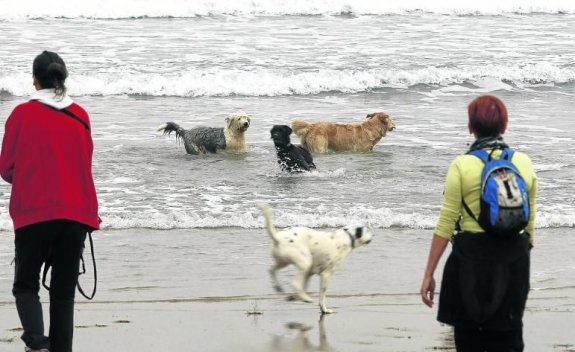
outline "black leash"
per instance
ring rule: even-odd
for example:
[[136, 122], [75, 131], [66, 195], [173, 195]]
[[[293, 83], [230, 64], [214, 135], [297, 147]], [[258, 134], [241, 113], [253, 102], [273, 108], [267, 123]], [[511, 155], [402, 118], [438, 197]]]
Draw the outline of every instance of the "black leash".
[[[77, 284], [78, 290], [86, 299], [91, 300], [94, 298], [96, 292], [97, 286], [97, 272], [93, 241], [91, 234], [91, 230], [86, 234], [88, 234], [89, 244], [90, 242], [91, 255], [93, 264], [94, 286], [92, 292], [90, 296], [86, 295], [80, 284], [79, 278]], [[49, 253], [48, 257], [45, 262], [43, 271], [42, 284], [49, 292], [50, 288], [46, 283], [46, 278], [48, 271], [51, 266], [51, 253]], [[80, 258], [82, 270], [79, 272], [79, 276], [86, 273], [85, 263], [84, 259], [83, 254], [85, 247], [84, 245]]]
[[[79, 291], [86, 299], [91, 300], [93, 299], [96, 293], [97, 285], [97, 273], [95, 255], [94, 250], [93, 239], [92, 241], [91, 231], [89, 231], [88, 234], [89, 241], [90, 245], [91, 255], [93, 264], [94, 286], [92, 292], [90, 296], [87, 296], [84, 292], [80, 284], [79, 279], [77, 286]], [[83, 258], [83, 254], [82, 252], [81, 259], [82, 267], [82, 271], [79, 275], [85, 274], [86, 272], [85, 263]]]

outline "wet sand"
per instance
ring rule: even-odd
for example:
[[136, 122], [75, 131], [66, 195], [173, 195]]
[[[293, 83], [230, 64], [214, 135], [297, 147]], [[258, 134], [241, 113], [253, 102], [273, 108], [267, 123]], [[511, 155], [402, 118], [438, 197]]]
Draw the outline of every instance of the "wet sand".
[[[316, 303], [288, 302], [283, 294], [274, 294], [265, 271], [271, 263], [268, 238], [260, 230], [228, 229], [177, 230], [165, 231], [133, 229], [122, 231], [103, 231], [96, 236], [99, 277], [99, 291], [93, 303], [77, 297], [75, 352], [118, 351], [222, 351], [271, 352], [294, 351], [454, 351], [450, 327], [441, 325], [435, 320], [436, 308], [430, 309], [422, 305], [417, 294], [427, 251], [429, 231], [402, 229], [377, 230], [374, 242], [350, 255], [328, 289], [328, 306], [337, 312], [322, 319]], [[575, 351], [575, 338], [571, 330], [575, 323], [575, 265], [568, 251], [575, 243], [575, 231], [571, 229], [540, 230], [532, 261], [532, 289], [525, 315], [525, 330], [526, 351]], [[9, 290], [11, 267], [3, 264], [0, 273], [2, 288], [0, 295], [0, 352], [23, 351], [16, 311]], [[293, 272], [287, 269], [280, 277], [286, 289]], [[3, 234], [0, 244], [4, 251], [11, 241], [11, 234]], [[317, 299], [317, 279], [312, 279], [310, 290], [313, 298]], [[82, 278], [85, 290], [91, 288], [91, 278]], [[43, 301], [48, 296], [42, 291]]]

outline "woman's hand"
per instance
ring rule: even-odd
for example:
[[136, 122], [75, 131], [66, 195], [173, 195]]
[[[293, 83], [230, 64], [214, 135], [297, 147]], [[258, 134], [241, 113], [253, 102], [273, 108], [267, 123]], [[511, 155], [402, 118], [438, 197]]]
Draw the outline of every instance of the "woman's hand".
[[434, 277], [434, 273], [437, 266], [438, 262], [442, 255], [447, 245], [448, 241], [444, 238], [436, 234], [434, 234], [431, 245], [428, 260], [427, 266], [425, 272], [424, 277], [421, 288], [420, 293], [423, 303], [430, 307], [434, 306], [433, 305], [433, 301], [436, 285]]
[[431, 308], [433, 305], [433, 301], [436, 284], [434, 279], [433, 276], [426, 276], [423, 280], [420, 292], [421, 298], [423, 303], [429, 307]]

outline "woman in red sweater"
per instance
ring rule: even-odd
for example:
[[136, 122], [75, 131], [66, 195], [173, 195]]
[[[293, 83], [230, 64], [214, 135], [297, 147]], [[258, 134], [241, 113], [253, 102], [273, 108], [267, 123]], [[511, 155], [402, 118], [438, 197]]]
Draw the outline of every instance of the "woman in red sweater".
[[[0, 157], [0, 176], [12, 186], [9, 208], [15, 231], [15, 276], [13, 288], [17, 308], [24, 332], [21, 339], [26, 343], [26, 351], [72, 352], [74, 298], [79, 272], [80, 258], [87, 232], [99, 228], [98, 204], [92, 173], [93, 142], [91, 137], [89, 116], [82, 107], [75, 103], [66, 94], [65, 79], [69, 76], [64, 62], [57, 53], [44, 51], [33, 61], [33, 83], [36, 89], [30, 100], [17, 106], [6, 121], [5, 130]], [[38, 296], [41, 265], [47, 262], [51, 265], [50, 296], [50, 321], [49, 338], [44, 335], [42, 307]]]

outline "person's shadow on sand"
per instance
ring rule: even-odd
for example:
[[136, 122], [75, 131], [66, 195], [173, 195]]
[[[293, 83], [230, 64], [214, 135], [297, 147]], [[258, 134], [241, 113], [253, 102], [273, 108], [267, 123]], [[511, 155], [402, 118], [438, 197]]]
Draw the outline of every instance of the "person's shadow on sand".
[[301, 352], [333, 352], [336, 350], [330, 346], [327, 340], [325, 325], [324, 320], [326, 315], [322, 315], [318, 323], [319, 327], [319, 346], [312, 345], [309, 340], [309, 332], [313, 327], [301, 323], [293, 322], [286, 324], [286, 328], [290, 330], [296, 330], [297, 334], [294, 338], [288, 340], [279, 336], [274, 337], [269, 350], [271, 352], [292, 352], [296, 351]]

